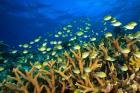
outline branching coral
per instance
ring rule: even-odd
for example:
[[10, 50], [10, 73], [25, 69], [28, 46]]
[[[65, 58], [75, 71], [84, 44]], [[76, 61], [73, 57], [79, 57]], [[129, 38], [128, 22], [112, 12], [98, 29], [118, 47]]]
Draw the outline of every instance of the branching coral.
[[[37, 67], [36, 64], [31, 64], [31, 69], [26, 71], [24, 71], [19, 68], [17, 68], [13, 69], [14, 74], [12, 77], [8, 77], [0, 86], [1, 90], [1, 92], [5, 93], [5, 91], [9, 91], [19, 93], [65, 93], [66, 91], [77, 93], [79, 92], [84, 93], [100, 93], [102, 92], [107, 93], [111, 92], [116, 93], [129, 92], [133, 93], [140, 92], [140, 57], [139, 50], [140, 49], [134, 44], [138, 42], [135, 40], [131, 40], [126, 37], [122, 42], [120, 39], [122, 37], [120, 37], [116, 39], [113, 39], [111, 44], [108, 45], [113, 49], [108, 48], [102, 43], [99, 44], [99, 47], [94, 45], [94, 47], [93, 48], [91, 44], [85, 49], [86, 48], [81, 48], [74, 50], [66, 51], [65, 50], [64, 55], [61, 55], [63, 59], [60, 63], [58, 60], [54, 61], [44, 62], [42, 65], [40, 62], [41, 66], [42, 67]], [[130, 49], [129, 53], [125, 53], [128, 51], [122, 52], [122, 46], [124, 46]], [[124, 62], [125, 63], [120, 63], [118, 58], [117, 57], [119, 56]], [[117, 54], [116, 53], [120, 53], [121, 54], [116, 56], [112, 56]], [[131, 46], [135, 45], [135, 47]]]
[[[8, 77], [9, 82], [7, 82], [3, 85], [10, 89], [17, 92], [18, 93], [22, 93], [20, 92], [26, 93], [30, 93], [30, 91], [33, 91], [35, 93], [40, 93], [45, 90], [46, 90], [47, 93], [54, 93], [55, 91], [55, 77], [53, 68], [52, 68], [54, 64], [54, 62], [50, 62], [52, 63], [48, 63], [47, 65], [50, 69], [50, 71], [44, 70], [44, 66], [42, 66], [42, 68], [38, 70], [35, 66], [36, 65], [32, 65], [32, 68], [28, 71], [23, 72], [16, 68], [17, 69], [13, 69], [13, 71], [15, 75], [15, 77]], [[41, 81], [44, 82], [46, 81], [47, 85], [46, 85], [42, 83], [41, 82]], [[46, 77], [44, 76], [44, 72], [46, 76], [47, 75], [48, 76]], [[29, 89], [33, 87], [33, 90]], [[46, 78], [49, 77], [51, 78]], [[39, 80], [40, 79], [42, 80]], [[14, 84], [15, 83], [17, 84]]]

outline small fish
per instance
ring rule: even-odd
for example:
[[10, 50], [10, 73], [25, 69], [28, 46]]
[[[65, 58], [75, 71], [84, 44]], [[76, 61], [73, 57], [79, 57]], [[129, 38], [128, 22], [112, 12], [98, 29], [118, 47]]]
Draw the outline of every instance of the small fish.
[[89, 52], [84, 52], [83, 51], [82, 56], [83, 59], [88, 57], [89, 56]]
[[42, 52], [46, 50], [46, 46], [42, 46], [37, 49]]
[[43, 66], [38, 62], [35, 62], [35, 66], [38, 70], [39, 69]]
[[90, 58], [93, 59], [95, 59], [97, 57], [98, 53], [96, 52], [94, 52], [90, 54]]
[[89, 73], [93, 70], [89, 67], [85, 67], [84, 70], [86, 73]]
[[105, 37], [107, 38], [112, 37], [112, 33], [111, 32], [107, 32], [106, 34], [105, 32]]
[[69, 28], [71, 28], [73, 26], [69, 24], [69, 25], [66, 26]]
[[129, 35], [127, 37], [132, 40], [132, 39], [136, 38], [131, 34], [127, 34]]
[[122, 47], [121, 52], [126, 54], [130, 53], [130, 49], [128, 48], [123, 48]]
[[96, 76], [101, 78], [105, 78], [107, 76], [105, 72], [96, 72]]
[[69, 33], [72, 31], [68, 29], [66, 32]]
[[58, 45], [55, 47], [59, 50], [61, 50], [63, 48], [62, 45]]
[[59, 30], [58, 35], [62, 35], [62, 32], [60, 31]]
[[27, 50], [23, 50], [23, 52], [21, 53], [26, 54], [30, 52]]
[[51, 48], [46, 48], [46, 51], [51, 51]]
[[57, 41], [53, 41], [53, 44], [56, 45], [57, 43]]
[[74, 89], [74, 93], [83, 93], [80, 89], [76, 89], [75, 91]]
[[116, 27], [123, 25], [122, 24], [122, 23], [118, 21], [115, 22], [111, 24]]
[[79, 50], [81, 48], [80, 45], [75, 45], [74, 48], [75, 50]]
[[108, 56], [106, 58], [107, 61], [112, 61], [110, 62], [115, 61], [115, 58]]
[[90, 38], [90, 41], [96, 41], [96, 39], [97, 38], [94, 37]]
[[86, 38], [89, 36], [85, 35], [82, 37]]
[[40, 41], [42, 37], [40, 36], [38, 37], [34, 40], [35, 43], [36, 41], [36, 43]]
[[35, 42], [32, 41], [28, 44], [32, 44], [31, 45], [35, 43]]
[[140, 58], [140, 51], [136, 51], [134, 54], [134, 56], [137, 56], [135, 57]]
[[15, 50], [12, 50], [11, 53], [13, 54], [15, 54], [19, 51]]
[[20, 44], [17, 46], [22, 47], [22, 45]]
[[140, 40], [140, 31], [138, 31], [134, 34], [134, 38], [138, 39], [139, 38]]
[[121, 68], [122, 71], [127, 71], [128, 69], [127, 65], [125, 63]]
[[67, 30], [67, 27], [63, 27], [63, 30]]
[[82, 79], [86, 80], [87, 78], [87, 74], [84, 74], [80, 77], [82, 77]]
[[108, 21], [111, 20], [112, 16], [108, 15], [104, 17], [104, 21]]
[[22, 47], [25, 48], [29, 48], [29, 45], [27, 44], [23, 44]]
[[117, 22], [116, 18], [112, 18], [111, 21], [111, 23], [113, 23]]
[[45, 41], [42, 45], [42, 46], [46, 46], [47, 44]]
[[72, 71], [76, 74], [80, 74], [80, 70], [77, 68]]
[[79, 31], [75, 34], [78, 36], [82, 36], [84, 33], [81, 31]]
[[87, 26], [85, 29], [85, 30], [89, 30], [91, 28]]
[[0, 71], [3, 71], [5, 68], [1, 66], [0, 67]]
[[125, 29], [132, 30], [136, 27], [134, 26], [137, 26], [137, 23], [135, 22], [131, 22], [124, 26]]
[[54, 56], [56, 53], [56, 51], [52, 51], [51, 55]]
[[62, 44], [62, 41], [59, 41], [56, 43], [61, 44]]

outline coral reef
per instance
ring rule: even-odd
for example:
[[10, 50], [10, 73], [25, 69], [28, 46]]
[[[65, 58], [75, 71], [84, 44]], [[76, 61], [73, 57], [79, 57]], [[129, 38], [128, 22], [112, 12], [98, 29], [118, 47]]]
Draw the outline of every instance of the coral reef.
[[[70, 49], [70, 51], [66, 51], [59, 57], [60, 58], [55, 60], [45, 61], [42, 63], [30, 63], [31, 66], [29, 70], [24, 70], [18, 67], [13, 69], [14, 74], [7, 77], [0, 85], [0, 92], [3, 93], [68, 93], [66, 92], [73, 93], [127, 93], [133, 93], [140, 92], [140, 48], [138, 47], [139, 39], [140, 38], [132, 39], [131, 39], [127, 36], [120, 36], [116, 38], [110, 37], [105, 38], [98, 44], [88, 43], [88, 46], [84, 47], [84, 46], [79, 47], [76, 49]], [[108, 42], [109, 43], [104, 43], [104, 42]]]

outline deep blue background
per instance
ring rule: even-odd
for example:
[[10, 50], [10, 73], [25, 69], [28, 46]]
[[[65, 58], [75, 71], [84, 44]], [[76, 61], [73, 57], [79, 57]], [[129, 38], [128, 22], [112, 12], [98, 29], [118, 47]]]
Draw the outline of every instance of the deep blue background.
[[[87, 17], [87, 16], [91, 18], [93, 22], [101, 22], [103, 16], [110, 14], [112, 15], [121, 21], [121, 22], [126, 23], [130, 21], [138, 21], [140, 18], [140, 0], [0, 0], [0, 40], [4, 41], [10, 45], [14, 45], [29, 41], [39, 35], [43, 35], [48, 31], [52, 32], [53, 31], [61, 25], [65, 24], [71, 21], [72, 19], [83, 16]], [[99, 26], [96, 28], [100, 28]]]

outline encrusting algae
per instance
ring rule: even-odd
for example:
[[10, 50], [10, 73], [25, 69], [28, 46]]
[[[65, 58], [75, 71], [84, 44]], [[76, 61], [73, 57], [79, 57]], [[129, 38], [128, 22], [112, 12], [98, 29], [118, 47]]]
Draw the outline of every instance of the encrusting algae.
[[[114, 38], [112, 32], [107, 32], [104, 36], [104, 38], [98, 43], [84, 43], [84, 45], [76, 44], [69, 50], [63, 50], [61, 55], [58, 55], [57, 52], [58, 51], [62, 50], [63, 47], [59, 44], [54, 48], [56, 49], [52, 50], [52, 55], [57, 57], [57, 59], [46, 60], [45, 59], [43, 63], [35, 62], [30, 62], [30, 68], [25, 70], [20, 67], [14, 68], [13, 70], [13, 74], [15, 75], [10, 75], [5, 79], [3, 81], [0, 85], [0, 92], [3, 93], [139, 93], [140, 91], [140, 54], [139, 37], [137, 38], [131, 39], [130, 40], [129, 35], [122, 35], [115, 37]], [[111, 22], [116, 19], [111, 16], [106, 16], [105, 18], [104, 16], [104, 21], [111, 21]], [[48, 50], [47, 49], [47, 47], [45, 45], [38, 48], [40, 52]], [[113, 21], [114, 26], [120, 26], [122, 25], [118, 20], [116, 24]], [[67, 30], [73, 26], [69, 25], [65, 27], [62, 29]], [[131, 22], [128, 25], [135, 27], [137, 24]], [[38, 42], [41, 38], [42, 37], [38, 37], [38, 38], [34, 40], [34, 42]], [[76, 34], [79, 36], [84, 35], [80, 32]], [[127, 27], [127, 24], [125, 27], [129, 29], [133, 27]], [[137, 31], [136, 33], [132, 34], [132, 36], [136, 35]], [[60, 31], [59, 34], [61, 34]]]

